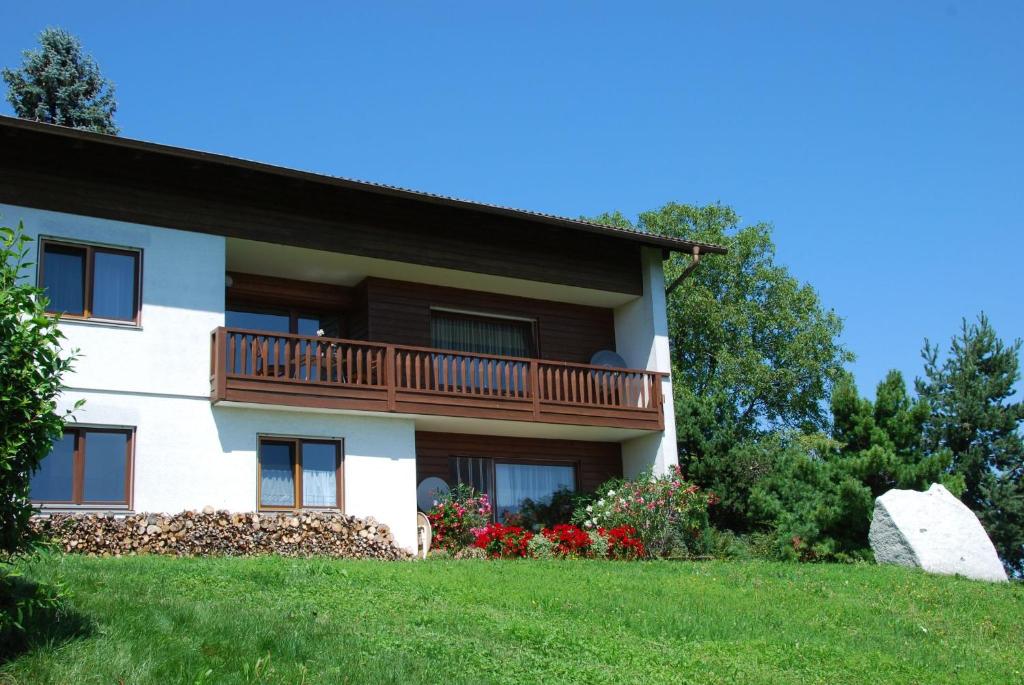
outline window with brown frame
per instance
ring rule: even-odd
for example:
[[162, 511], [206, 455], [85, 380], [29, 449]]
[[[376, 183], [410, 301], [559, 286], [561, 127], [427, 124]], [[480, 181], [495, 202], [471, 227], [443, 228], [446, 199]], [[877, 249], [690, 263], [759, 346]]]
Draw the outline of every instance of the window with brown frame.
[[141, 298], [141, 281], [140, 277], [141, 251], [62, 242], [43, 239], [40, 245], [39, 285], [44, 289], [49, 299], [47, 311], [60, 314], [66, 318], [138, 323]]
[[261, 510], [330, 509], [344, 509], [343, 495], [344, 489], [343, 474], [342, 443], [336, 440], [266, 437], [260, 439], [259, 450], [258, 503]]
[[133, 443], [134, 430], [85, 427], [65, 428], [63, 436], [53, 444], [50, 454], [43, 459], [30, 481], [30, 497], [35, 504], [49, 504], [112, 506], [130, 506], [132, 489]]

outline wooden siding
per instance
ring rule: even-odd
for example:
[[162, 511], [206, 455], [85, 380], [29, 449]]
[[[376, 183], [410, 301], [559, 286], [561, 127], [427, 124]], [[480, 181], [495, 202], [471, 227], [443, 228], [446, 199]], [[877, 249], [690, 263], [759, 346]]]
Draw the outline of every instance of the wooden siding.
[[282, 178], [279, 173], [181, 157], [164, 152], [122, 148], [100, 139], [69, 140], [46, 131], [6, 129], [2, 142], [4, 154], [0, 156], [0, 202], [132, 222], [458, 270], [641, 295], [640, 244], [635, 238], [593, 234], [546, 224], [525, 216], [510, 216], [345, 187], [303, 178]]
[[427, 432], [416, 432], [417, 481], [430, 476], [436, 476], [450, 482], [449, 458], [453, 456], [487, 457], [500, 461], [514, 462], [519, 461], [576, 464], [578, 485], [581, 491], [592, 491], [609, 478], [622, 478], [621, 444], [616, 443], [492, 436]]
[[228, 307], [242, 305], [257, 307], [275, 307], [294, 308], [310, 312], [323, 312], [340, 313], [352, 308], [352, 289], [344, 286], [237, 272], [228, 272], [227, 276], [231, 279], [231, 285], [226, 288], [226, 302]]
[[615, 349], [614, 313], [612, 309], [571, 304], [369, 277], [356, 290], [365, 292], [365, 296], [357, 296], [356, 310], [365, 305], [365, 327], [353, 325], [351, 331], [353, 337], [361, 337], [357, 332], [365, 332], [368, 340], [425, 347], [431, 346], [430, 320], [431, 306], [483, 314], [493, 314], [533, 319], [537, 321], [538, 358], [588, 364], [593, 353], [600, 349]]

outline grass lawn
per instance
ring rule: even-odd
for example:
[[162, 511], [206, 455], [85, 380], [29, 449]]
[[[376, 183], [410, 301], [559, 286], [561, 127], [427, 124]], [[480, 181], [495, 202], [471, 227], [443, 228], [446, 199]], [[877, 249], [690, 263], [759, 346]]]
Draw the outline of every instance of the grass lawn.
[[1024, 586], [980, 583], [886, 567], [715, 562], [687, 563], [433, 561], [422, 563], [356, 562], [273, 558], [239, 559], [181, 559], [161, 557], [110, 559], [49, 555], [22, 566], [30, 579], [64, 582], [71, 594], [73, 610], [58, 621], [48, 620], [32, 646], [0, 668], [0, 683], [561, 683], [847, 683], [1024, 683]]

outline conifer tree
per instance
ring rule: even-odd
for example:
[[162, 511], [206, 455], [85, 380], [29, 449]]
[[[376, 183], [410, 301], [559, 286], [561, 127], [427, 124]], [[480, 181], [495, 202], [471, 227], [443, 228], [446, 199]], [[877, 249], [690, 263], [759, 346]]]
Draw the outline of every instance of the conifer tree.
[[931, 404], [931, 415], [926, 428], [927, 447], [932, 451], [947, 449], [952, 453], [952, 472], [964, 479], [965, 488], [961, 499], [978, 515], [1009, 571], [1018, 574], [1024, 573], [1024, 439], [1021, 429], [1024, 418], [1024, 403], [1014, 400], [1014, 385], [1020, 379], [1019, 356], [1021, 340], [1006, 345], [999, 337], [983, 312], [975, 324], [963, 319], [960, 333], [953, 338], [946, 358], [940, 362], [939, 348], [926, 341], [922, 354], [925, 362], [925, 378], [917, 380], [917, 393]]
[[47, 28], [39, 36], [40, 50], [25, 50], [23, 65], [17, 69], [2, 69], [2, 77], [8, 86], [7, 98], [18, 117], [37, 121], [116, 135], [119, 130], [113, 119], [116, 108], [113, 84], [102, 76], [98, 66], [91, 56], [83, 54], [80, 41], [67, 31], [57, 28]]

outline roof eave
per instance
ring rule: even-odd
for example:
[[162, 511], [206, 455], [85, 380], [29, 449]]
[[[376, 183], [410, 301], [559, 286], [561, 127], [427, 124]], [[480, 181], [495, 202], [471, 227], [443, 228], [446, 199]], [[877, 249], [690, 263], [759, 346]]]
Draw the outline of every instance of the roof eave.
[[79, 141], [88, 141], [135, 151], [169, 156], [187, 160], [265, 173], [283, 178], [360, 191], [387, 197], [400, 198], [423, 203], [457, 208], [600, 235], [613, 237], [665, 250], [691, 253], [696, 246], [702, 254], [727, 254], [727, 248], [720, 245], [690, 241], [541, 213], [438, 195], [414, 190], [310, 172], [219, 154], [49, 124], [0, 115], [0, 129], [6, 129], [8, 134], [21, 130], [39, 132]]

